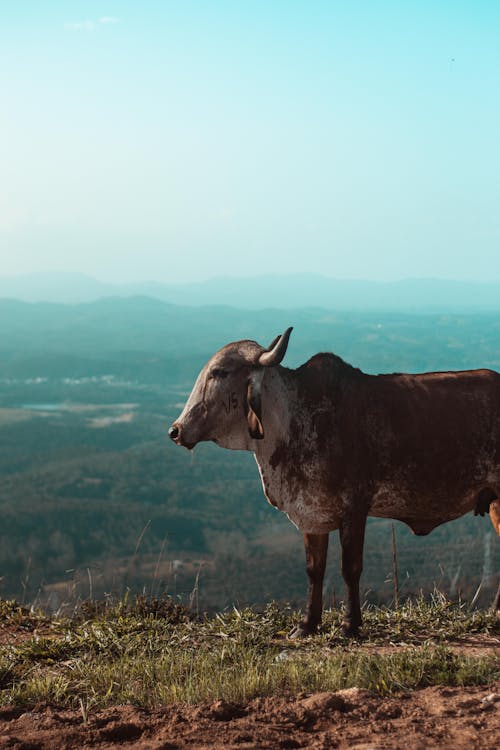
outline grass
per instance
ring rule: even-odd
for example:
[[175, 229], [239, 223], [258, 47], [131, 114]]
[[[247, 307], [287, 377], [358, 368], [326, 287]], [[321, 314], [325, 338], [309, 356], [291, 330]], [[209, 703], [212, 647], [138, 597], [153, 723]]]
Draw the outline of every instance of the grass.
[[[297, 612], [271, 604], [263, 612], [235, 610], [198, 620], [168, 598], [148, 600], [141, 596], [135, 600], [115, 603], [91, 602], [83, 604], [69, 617], [47, 617], [40, 613], [32, 613], [12, 602], [0, 602], [0, 630], [18, 635], [0, 648], [0, 705], [13, 704], [31, 706], [39, 703], [78, 707], [83, 711], [114, 704], [129, 703], [150, 707], [172, 702], [194, 702], [217, 699], [239, 702], [260, 696], [331, 690], [355, 686], [371, 689], [383, 694], [430, 685], [458, 685], [487, 684], [500, 678], [499, 655], [486, 656], [457, 653], [449, 648], [450, 640], [499, 633], [498, 619], [491, 613], [471, 610], [437, 597], [432, 601], [407, 602], [396, 610], [377, 608], [364, 611], [364, 638], [361, 643], [347, 641], [340, 636], [341, 611], [327, 611], [320, 636], [302, 641], [287, 640], [286, 635], [300, 617]], [[399, 647], [379, 649], [395, 642]]]

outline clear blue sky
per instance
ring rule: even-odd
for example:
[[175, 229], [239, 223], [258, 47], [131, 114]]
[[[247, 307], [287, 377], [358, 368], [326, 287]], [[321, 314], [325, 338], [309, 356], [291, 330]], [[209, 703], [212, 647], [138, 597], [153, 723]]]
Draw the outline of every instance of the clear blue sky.
[[61, 2], [18, 0], [0, 5], [0, 275], [45, 270], [83, 271], [107, 280], [194, 280], [212, 276], [307, 270], [343, 278], [392, 279], [414, 276], [500, 280], [500, 2], [429, 2], [246, 0]]

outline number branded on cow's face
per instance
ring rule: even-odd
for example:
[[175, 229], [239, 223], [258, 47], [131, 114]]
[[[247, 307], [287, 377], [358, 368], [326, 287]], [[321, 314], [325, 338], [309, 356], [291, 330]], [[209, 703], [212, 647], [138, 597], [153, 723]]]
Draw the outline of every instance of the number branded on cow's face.
[[231, 392], [226, 401], [222, 401], [222, 404], [227, 415], [229, 414], [232, 408], [233, 410], [237, 409], [238, 403], [238, 399], [235, 391]]

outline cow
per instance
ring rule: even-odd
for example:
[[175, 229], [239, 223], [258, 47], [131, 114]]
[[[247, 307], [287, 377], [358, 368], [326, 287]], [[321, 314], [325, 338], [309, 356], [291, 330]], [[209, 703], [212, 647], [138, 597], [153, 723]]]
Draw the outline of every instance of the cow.
[[291, 636], [300, 637], [316, 633], [322, 618], [322, 589], [330, 531], [339, 529], [342, 573], [348, 591], [342, 632], [347, 636], [357, 636], [361, 620], [359, 588], [367, 516], [396, 519], [405, 523], [418, 535], [425, 535], [441, 524], [471, 512], [482, 515], [489, 512], [496, 531], [500, 534], [500, 374], [490, 370], [369, 375], [350, 365], [332, 353], [318, 353], [295, 370], [281, 366], [293, 328], [289, 328], [266, 348], [249, 339], [230, 343], [215, 353], [202, 370], [180, 415], [168, 432], [174, 442], [191, 450], [199, 441], [212, 441], [225, 448], [254, 452], [266, 498], [274, 507], [284, 512], [303, 534], [309, 585], [306, 612]]

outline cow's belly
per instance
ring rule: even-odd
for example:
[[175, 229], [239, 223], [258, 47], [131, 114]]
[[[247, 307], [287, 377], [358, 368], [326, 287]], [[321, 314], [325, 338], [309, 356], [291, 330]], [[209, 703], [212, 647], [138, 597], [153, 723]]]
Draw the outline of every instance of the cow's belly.
[[449, 491], [417, 492], [406, 485], [386, 482], [378, 486], [374, 494], [369, 512], [370, 516], [400, 520], [407, 524], [417, 534], [427, 534], [435, 527], [448, 521], [458, 518], [474, 509], [477, 501], [478, 488], [454, 488]]

